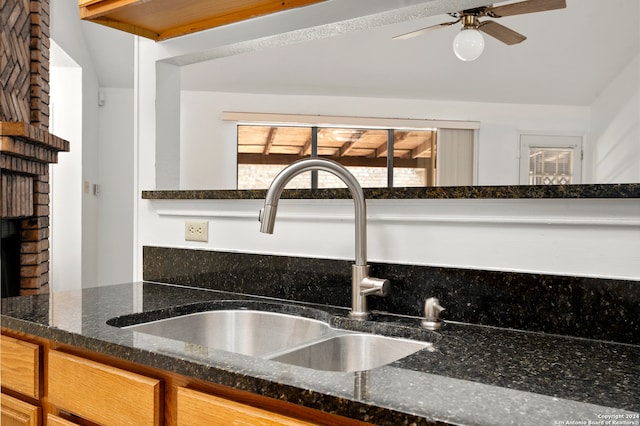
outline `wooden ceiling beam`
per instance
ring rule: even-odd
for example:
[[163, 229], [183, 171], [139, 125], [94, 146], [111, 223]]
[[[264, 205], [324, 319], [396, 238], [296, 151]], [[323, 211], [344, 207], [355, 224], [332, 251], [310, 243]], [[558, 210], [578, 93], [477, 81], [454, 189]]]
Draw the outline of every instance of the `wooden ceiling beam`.
[[[274, 154], [267, 156], [260, 154], [238, 153], [238, 164], [247, 164], [264, 165], [268, 164], [287, 165], [295, 161], [310, 157], [306, 156], [279, 154]], [[323, 156], [320, 158], [330, 159], [336, 161], [345, 166], [376, 167], [385, 168], [387, 165], [386, 158], [356, 157], [352, 156], [342, 157], [334, 156]], [[394, 159], [394, 167], [413, 168], [418, 168], [418, 159]]]
[[[398, 157], [401, 155], [396, 155], [396, 145], [397, 145], [402, 142], [409, 138], [410, 134], [411, 133], [407, 131], [403, 131], [400, 136], [398, 136], [398, 132], [394, 132], [394, 157]], [[403, 151], [405, 150], [398, 150], [398, 152]]]
[[278, 128], [276, 127], [271, 127], [269, 130], [264, 146], [263, 154], [265, 155], [269, 155], [272, 146], [276, 136]]
[[429, 138], [423, 141], [422, 143], [411, 150], [411, 158], [432, 158], [433, 142], [433, 131]]
[[368, 130], [363, 132], [355, 132], [349, 140], [343, 143], [342, 147], [339, 150], [339, 157], [346, 156], [352, 149], [356, 148], [356, 144], [366, 135], [368, 134]]
[[[388, 155], [388, 141], [383, 144], [380, 145], [376, 150], [376, 157], [387, 157]], [[401, 142], [407, 138], [409, 134], [408, 132], [404, 132], [399, 138], [396, 133], [398, 132], [394, 133], [394, 146], [400, 142]], [[394, 156], [395, 158], [395, 153]]]
[[299, 7], [305, 6], [321, 2], [326, 0], [236, 0], [232, 1], [172, 0], [78, 0], [80, 19], [95, 22], [158, 41], [230, 24]]
[[386, 157], [388, 153], [388, 141], [383, 144], [379, 145], [376, 149], [376, 153], [375, 154], [376, 158]]
[[306, 141], [305, 143], [300, 150], [300, 152], [299, 156], [301, 157], [310, 156], [312, 147], [312, 137], [309, 137]]
[[422, 143], [422, 144], [415, 148], [411, 150], [411, 158], [430, 158], [432, 155], [432, 151], [431, 144], [428, 140]]

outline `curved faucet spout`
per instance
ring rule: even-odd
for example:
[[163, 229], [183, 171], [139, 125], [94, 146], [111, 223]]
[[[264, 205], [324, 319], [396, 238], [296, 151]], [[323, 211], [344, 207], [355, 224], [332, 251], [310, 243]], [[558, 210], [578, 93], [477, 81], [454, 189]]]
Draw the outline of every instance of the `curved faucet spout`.
[[266, 195], [264, 207], [260, 216], [261, 227], [260, 232], [273, 234], [278, 202], [287, 183], [298, 174], [308, 171], [317, 170], [322, 170], [333, 174], [339, 178], [347, 185], [354, 201], [355, 213], [355, 261], [358, 266], [366, 266], [366, 205], [364, 195], [361, 187], [357, 180], [350, 172], [337, 162], [331, 160], [315, 158], [296, 161], [280, 172], [273, 181]]
[[353, 318], [364, 319], [369, 315], [366, 308], [366, 295], [386, 296], [389, 288], [389, 281], [370, 277], [368, 276], [366, 230], [366, 207], [365, 198], [361, 187], [357, 180], [348, 170], [338, 163], [331, 160], [315, 158], [310, 158], [294, 162], [279, 173], [273, 181], [266, 195], [264, 207], [260, 212], [259, 220], [261, 223], [260, 232], [272, 234], [273, 232], [278, 202], [287, 183], [294, 177], [303, 172], [315, 170], [322, 170], [333, 174], [342, 180], [347, 185], [354, 201], [355, 213], [355, 264], [352, 268], [352, 310], [350, 314]]

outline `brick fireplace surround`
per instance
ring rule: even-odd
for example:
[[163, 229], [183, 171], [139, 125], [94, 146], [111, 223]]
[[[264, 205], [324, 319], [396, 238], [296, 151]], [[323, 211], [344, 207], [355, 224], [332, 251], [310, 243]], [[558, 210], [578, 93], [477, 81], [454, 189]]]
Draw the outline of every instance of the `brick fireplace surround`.
[[3, 283], [3, 291], [8, 288], [21, 295], [46, 293], [49, 289], [49, 164], [57, 162], [57, 152], [69, 151], [69, 142], [49, 134], [49, 0], [0, 0], [0, 195], [1, 199], [0, 214], [2, 225], [3, 237], [9, 235], [13, 229], [19, 237], [16, 256], [5, 256], [6, 243], [3, 249], [3, 280], [8, 280], [4, 268], [9, 266], [18, 271], [17, 261], [19, 257], [19, 279]]

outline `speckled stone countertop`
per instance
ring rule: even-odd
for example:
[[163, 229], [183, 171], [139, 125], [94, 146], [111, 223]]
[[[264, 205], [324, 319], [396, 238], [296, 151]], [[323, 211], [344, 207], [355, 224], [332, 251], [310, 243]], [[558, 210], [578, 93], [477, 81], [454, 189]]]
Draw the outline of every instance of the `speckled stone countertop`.
[[[344, 308], [287, 302], [219, 291], [145, 282], [126, 284], [41, 295], [2, 299], [2, 327], [125, 359], [142, 364], [377, 424], [536, 425], [585, 424], [615, 419], [637, 426], [640, 409], [640, 346], [448, 322], [438, 333], [422, 329], [418, 318], [375, 313], [370, 321], [360, 322], [349, 319]], [[433, 345], [396, 362], [364, 372], [346, 373], [319, 371], [208, 348], [196, 348], [183, 342], [135, 332], [120, 326], [204, 310], [240, 307], [293, 313], [326, 321], [335, 327], [430, 341]]]
[[[499, 186], [477, 186], [410, 188], [363, 188], [366, 199], [457, 199], [476, 198], [499, 199], [537, 198], [640, 198], [640, 184], [585, 184], [581, 185], [521, 185]], [[142, 199], [265, 199], [266, 190], [156, 190], [142, 192]], [[347, 189], [320, 189], [316, 190], [285, 190], [281, 198], [294, 199], [347, 199], [352, 197]]]

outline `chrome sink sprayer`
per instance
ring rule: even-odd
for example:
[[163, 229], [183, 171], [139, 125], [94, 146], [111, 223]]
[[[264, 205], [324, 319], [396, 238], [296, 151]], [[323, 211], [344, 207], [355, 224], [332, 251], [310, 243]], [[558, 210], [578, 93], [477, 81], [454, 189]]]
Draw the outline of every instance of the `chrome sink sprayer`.
[[366, 205], [363, 192], [355, 177], [345, 168], [337, 162], [331, 160], [315, 158], [310, 158], [297, 161], [288, 166], [275, 177], [266, 195], [264, 207], [260, 212], [259, 219], [261, 223], [260, 232], [272, 234], [276, 215], [278, 201], [285, 186], [292, 178], [301, 173], [314, 170], [321, 170], [331, 173], [339, 178], [347, 185], [354, 200], [355, 212], [355, 263], [352, 267], [352, 309], [349, 316], [356, 319], [366, 319], [368, 316], [366, 296], [371, 295], [386, 296], [390, 286], [389, 280], [369, 277], [369, 267], [366, 260]]

